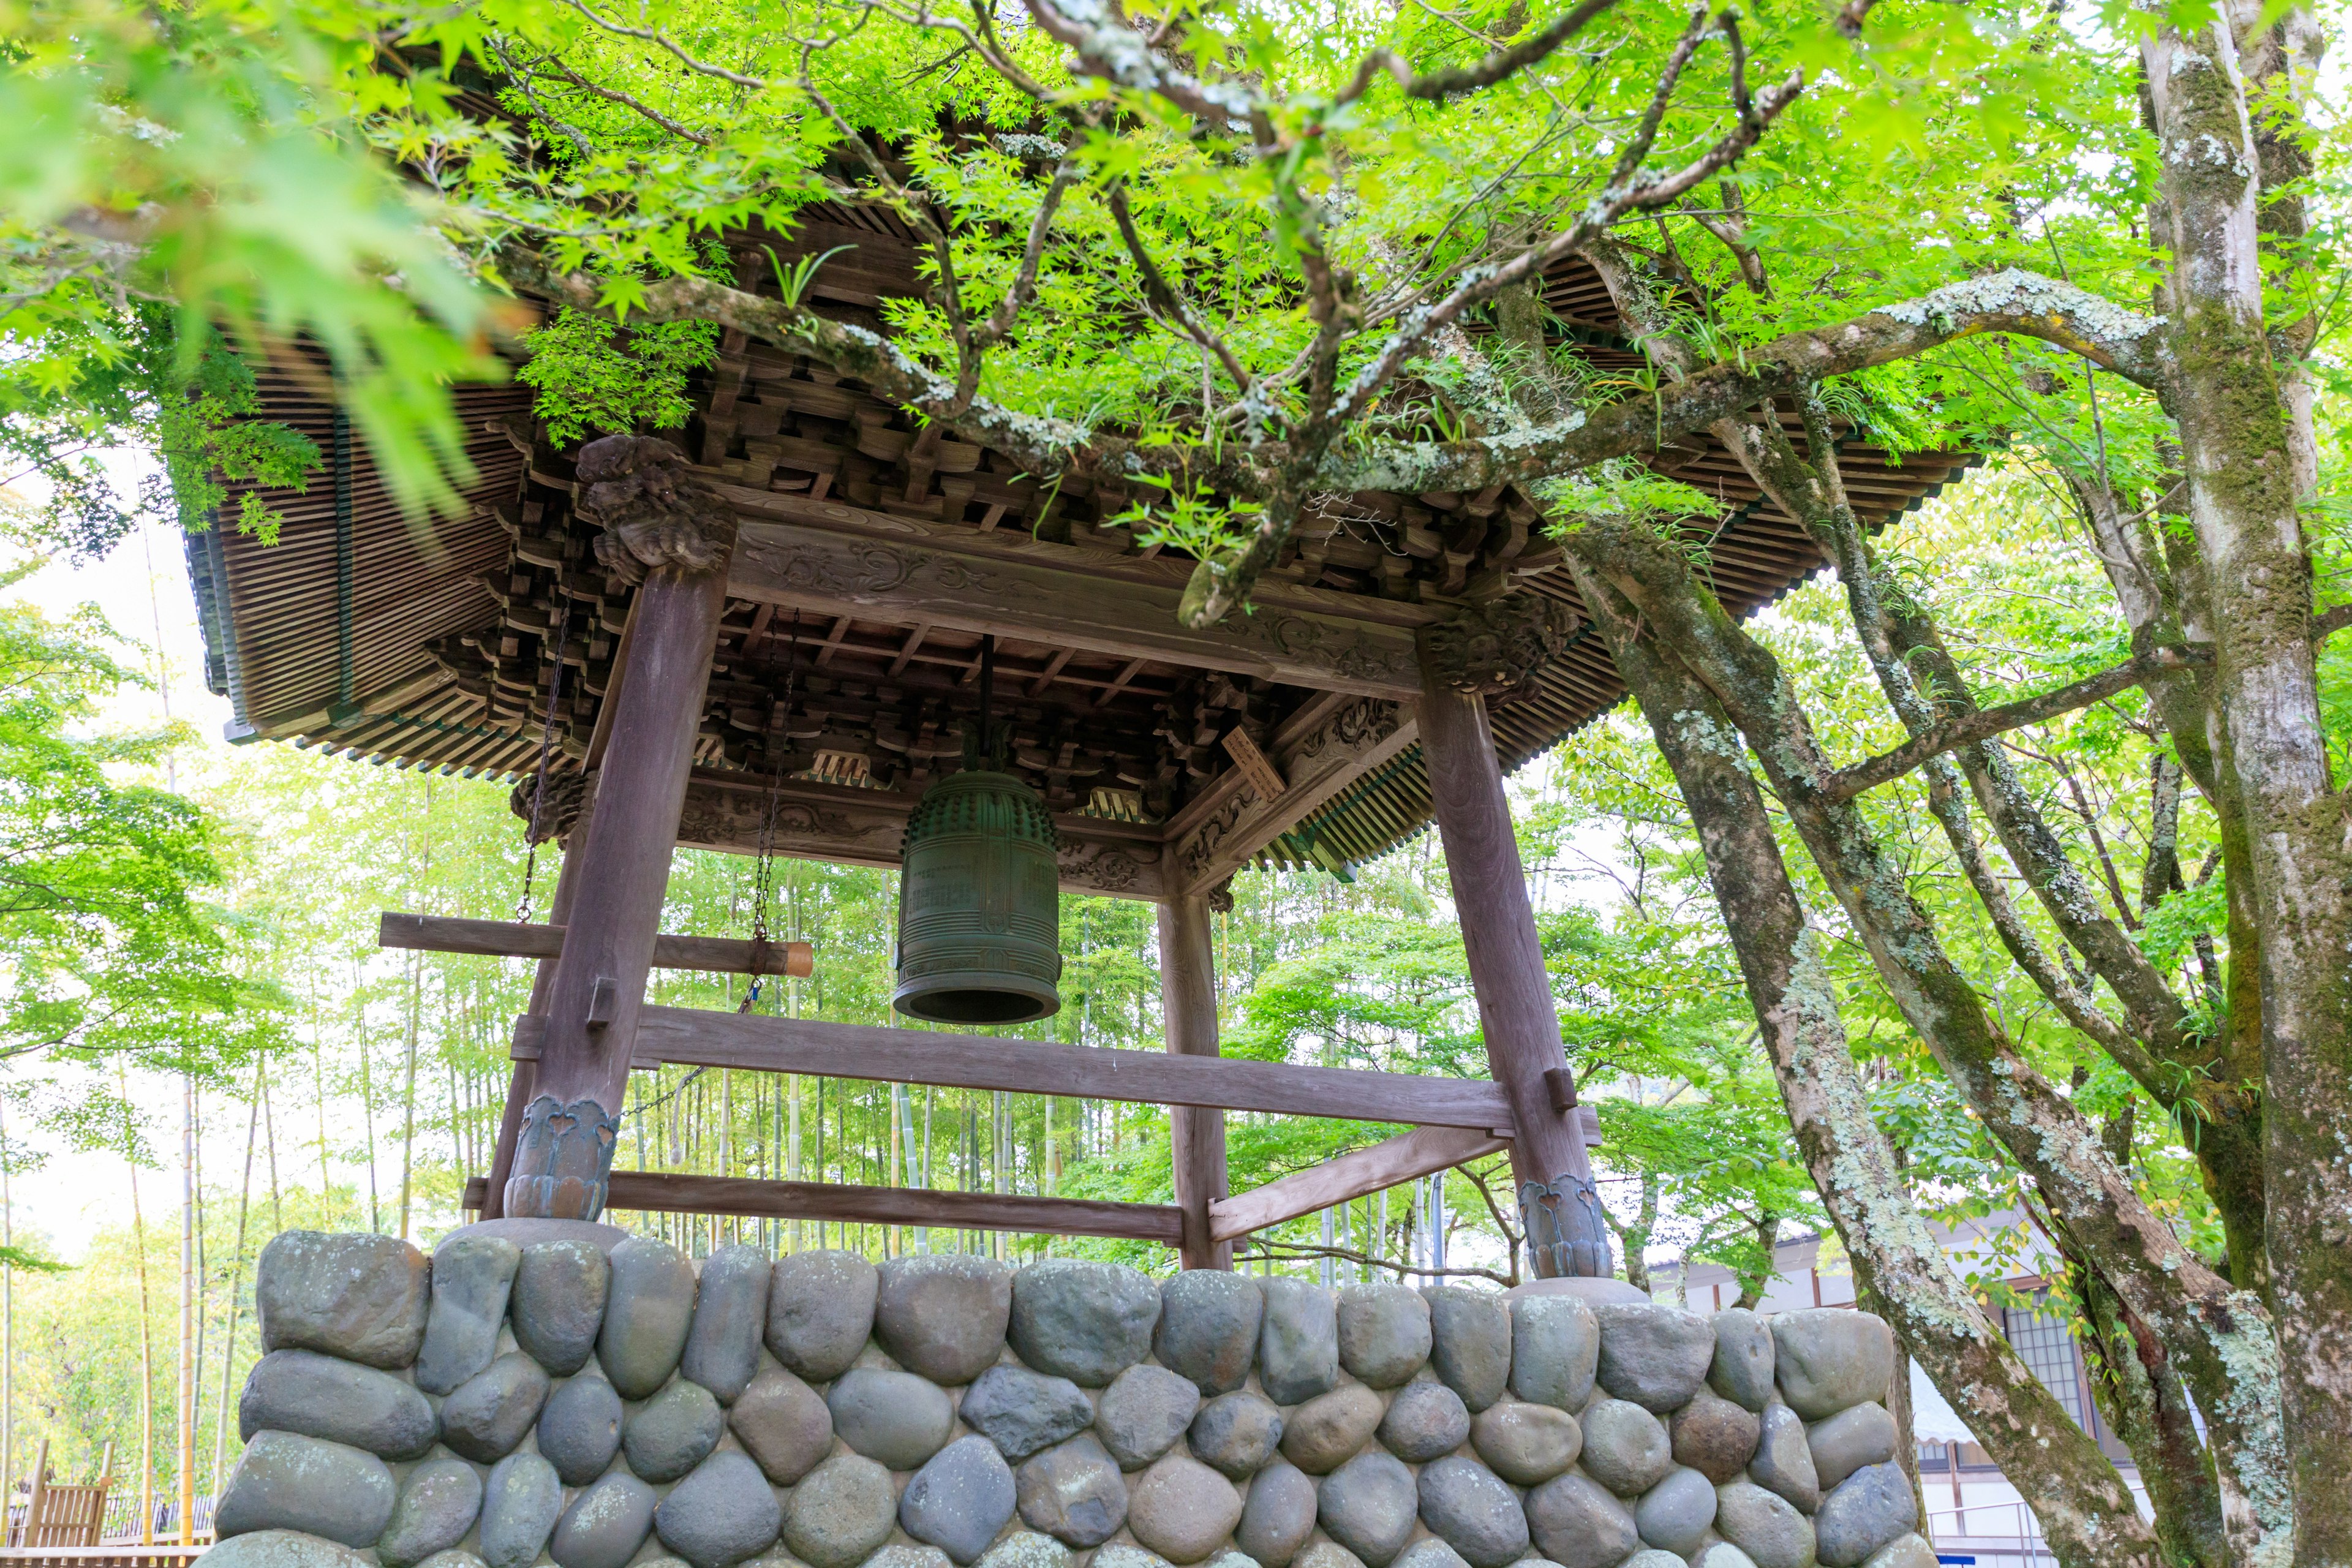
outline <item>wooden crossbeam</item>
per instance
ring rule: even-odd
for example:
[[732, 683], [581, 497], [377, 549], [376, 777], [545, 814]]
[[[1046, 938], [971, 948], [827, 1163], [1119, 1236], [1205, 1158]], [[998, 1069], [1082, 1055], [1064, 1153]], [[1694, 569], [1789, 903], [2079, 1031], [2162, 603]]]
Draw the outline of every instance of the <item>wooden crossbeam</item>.
[[[1508, 1139], [1512, 1123], [1504, 1092], [1490, 1081], [1319, 1068], [1230, 1058], [1192, 1056], [648, 1005], [639, 1015], [633, 1065], [646, 1068], [667, 1063], [1106, 1100], [1475, 1130]], [[527, 1016], [518, 1020], [513, 1053], [518, 1059], [535, 1059], [541, 1019]]]
[[1248, 1192], [1216, 1200], [1209, 1205], [1212, 1240], [1221, 1242], [1467, 1163], [1507, 1147], [1508, 1140], [1496, 1134], [1452, 1127], [1423, 1127], [1307, 1169]]
[[[1213, 628], [1188, 629], [1176, 618], [1184, 586], [1174, 563], [1153, 566], [1094, 551], [960, 530], [943, 538], [916, 522], [829, 501], [721, 485], [742, 518], [727, 583], [731, 599], [788, 605], [814, 615], [987, 634], [1192, 668], [1216, 669], [1309, 687], [1407, 700], [1420, 689], [1413, 627], [1381, 618], [1381, 602], [1318, 595], [1314, 609], [1270, 600]], [[1137, 572], [1179, 574], [1167, 581], [1136, 581]], [[1415, 606], [1419, 621], [1438, 617]]]
[[[420, 915], [397, 911], [381, 912], [378, 946], [460, 954], [554, 959], [562, 952], [566, 928], [556, 925]], [[813, 973], [813, 944], [802, 942], [771, 942], [665, 934], [657, 937], [652, 963], [656, 968], [752, 974], [781, 974], [804, 978]]]
[[[610, 1175], [608, 1209], [869, 1223], [1135, 1239], [1177, 1245], [1181, 1235], [1181, 1210], [1170, 1205], [740, 1178], [690, 1174], [616, 1171]], [[488, 1186], [479, 1177], [467, 1181], [463, 1205], [478, 1211]]]

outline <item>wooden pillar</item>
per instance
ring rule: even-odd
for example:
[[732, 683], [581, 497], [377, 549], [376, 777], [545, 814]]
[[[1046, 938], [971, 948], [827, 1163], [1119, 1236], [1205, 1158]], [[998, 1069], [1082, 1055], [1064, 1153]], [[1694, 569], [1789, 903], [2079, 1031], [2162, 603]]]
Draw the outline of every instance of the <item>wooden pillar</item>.
[[[535, 1094], [536, 1062], [522, 1060], [512, 1063], [509, 1089], [504, 1108], [485, 1191], [482, 1220], [504, 1216], [504, 1193], [512, 1167], [525, 1111]], [[551, 897], [545, 924], [562, 926], [568, 921], [573, 895], [583, 879], [572, 871], [578, 862], [567, 848]], [[558, 960], [543, 958], [537, 963], [532, 991], [526, 1011], [532, 1016], [544, 1016]]]
[[[1211, 1056], [1220, 1055], [1210, 910], [1205, 894], [1171, 897], [1159, 904], [1158, 927], [1167, 1050], [1176, 1054]], [[1209, 1204], [1228, 1194], [1223, 1112], [1220, 1110], [1174, 1106], [1171, 1111], [1174, 1200], [1182, 1212], [1181, 1268], [1232, 1270], [1233, 1243], [1213, 1243], [1210, 1237]]]
[[547, 991], [541, 1054], [503, 1196], [503, 1212], [509, 1216], [593, 1219], [603, 1208], [638, 1016], [653, 952], [725, 597], [725, 570], [734, 534], [731, 512], [691, 472], [676, 448], [656, 439], [615, 436], [592, 443], [580, 453], [578, 515], [606, 530], [598, 548], [608, 567], [645, 577], [637, 590], [625, 675], [609, 699], [615, 705], [594, 799], [571, 856], [581, 882], [567, 912], [565, 943]]
[[1509, 1096], [1514, 1116], [1513, 1172], [1533, 1270], [1538, 1277], [1607, 1276], [1612, 1273], [1612, 1252], [1572, 1094], [1554, 1092], [1569, 1084], [1557, 1011], [1546, 972], [1485, 700], [1444, 673], [1425, 669], [1418, 728], [1493, 1079]]

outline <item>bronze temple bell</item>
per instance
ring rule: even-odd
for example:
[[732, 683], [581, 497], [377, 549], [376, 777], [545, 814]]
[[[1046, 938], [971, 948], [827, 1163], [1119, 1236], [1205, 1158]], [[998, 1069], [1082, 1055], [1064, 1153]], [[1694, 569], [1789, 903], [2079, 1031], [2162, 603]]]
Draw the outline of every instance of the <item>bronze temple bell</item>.
[[1050, 1016], [1059, 1009], [1058, 839], [1049, 812], [1034, 789], [1003, 767], [992, 745], [974, 742], [990, 732], [994, 639], [982, 647], [981, 721], [967, 746], [964, 769], [931, 785], [908, 818], [903, 845], [897, 950], [898, 984], [890, 1002], [896, 1012], [929, 1022], [969, 1026], [1021, 1024]]

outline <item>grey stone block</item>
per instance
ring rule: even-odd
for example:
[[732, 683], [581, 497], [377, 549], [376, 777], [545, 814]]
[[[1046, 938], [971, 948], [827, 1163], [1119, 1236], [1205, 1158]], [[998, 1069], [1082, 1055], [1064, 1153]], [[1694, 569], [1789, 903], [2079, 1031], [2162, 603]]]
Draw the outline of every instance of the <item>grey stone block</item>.
[[390, 1472], [379, 1458], [355, 1447], [290, 1433], [267, 1430], [255, 1435], [226, 1481], [215, 1513], [216, 1534], [222, 1539], [256, 1531], [293, 1530], [356, 1548], [371, 1547], [383, 1532], [396, 1499]]
[[625, 1409], [618, 1394], [601, 1377], [572, 1377], [554, 1388], [541, 1410], [535, 1441], [540, 1454], [551, 1461], [565, 1486], [583, 1487], [605, 1472], [620, 1446]]
[[1573, 1413], [1581, 1409], [1592, 1395], [1600, 1348], [1600, 1331], [1591, 1307], [1575, 1295], [1531, 1294], [1512, 1300], [1512, 1388], [1520, 1399], [1551, 1405]]
[[238, 1403], [239, 1436], [247, 1441], [264, 1428], [287, 1431], [362, 1448], [388, 1459], [411, 1459], [422, 1456], [434, 1443], [439, 1423], [429, 1403], [413, 1386], [386, 1373], [308, 1350], [283, 1350], [265, 1354], [248, 1375]]
[[1769, 1323], [1750, 1310], [1733, 1308], [1716, 1313], [1713, 1321], [1717, 1344], [1708, 1372], [1708, 1385], [1720, 1396], [1752, 1412], [1760, 1412], [1772, 1394], [1774, 1384], [1774, 1343]]
[[415, 1386], [432, 1394], [447, 1394], [488, 1366], [495, 1356], [499, 1328], [507, 1313], [509, 1294], [521, 1256], [514, 1243], [497, 1237], [472, 1235], [461, 1230], [444, 1242], [433, 1256], [430, 1278], [430, 1307], [426, 1330], [415, 1367]]
[[655, 1528], [664, 1544], [695, 1568], [725, 1568], [758, 1554], [777, 1539], [783, 1517], [777, 1498], [754, 1463], [746, 1455], [730, 1450], [713, 1454], [668, 1493], [655, 1510]]
[[1187, 1436], [1192, 1455], [1235, 1481], [1247, 1479], [1272, 1460], [1283, 1436], [1286, 1423], [1278, 1408], [1260, 1395], [1244, 1390], [1224, 1394], [1208, 1401], [1195, 1418]]
[[695, 1279], [685, 1256], [662, 1242], [634, 1236], [614, 1248], [610, 1258], [611, 1279], [596, 1352], [603, 1372], [625, 1400], [648, 1398], [667, 1381], [682, 1352], [694, 1308]]
[[1774, 1493], [1802, 1512], [1811, 1514], [1819, 1507], [1822, 1492], [1804, 1424], [1786, 1405], [1775, 1400], [1767, 1405], [1759, 1419], [1760, 1435], [1757, 1452], [1746, 1468], [1748, 1479]]
[[978, 1568], [1071, 1568], [1073, 1558], [1070, 1549], [1051, 1537], [1034, 1531], [1019, 1531], [1012, 1533], [990, 1548], [980, 1560]]
[[1758, 1449], [1759, 1415], [1705, 1387], [1671, 1417], [1672, 1448], [1676, 1461], [1704, 1473], [1711, 1483], [1720, 1484], [1737, 1479]]
[[1752, 1559], [1758, 1568], [1811, 1568], [1816, 1552], [1812, 1522], [1782, 1498], [1744, 1479], [1717, 1487], [1717, 1531]]
[[1118, 1465], [1091, 1434], [1083, 1434], [1028, 1459], [1016, 1473], [1016, 1502], [1022, 1519], [1032, 1527], [1081, 1551], [1099, 1545], [1125, 1525], [1128, 1505], [1127, 1490]]
[[860, 1256], [835, 1249], [795, 1253], [776, 1261], [772, 1267], [765, 1332], [768, 1349], [786, 1369], [813, 1383], [829, 1382], [849, 1368], [872, 1335], [879, 1278], [875, 1266]]
[[428, 1316], [428, 1265], [422, 1252], [395, 1237], [369, 1234], [337, 1234], [299, 1230], [281, 1232], [266, 1246], [257, 1263], [256, 1289], [263, 1351], [306, 1349], [384, 1369], [404, 1368], [415, 1362]]
[[1716, 1336], [1710, 1321], [1699, 1314], [1661, 1303], [1603, 1305], [1594, 1310], [1601, 1333], [1597, 1372], [1600, 1385], [1612, 1395], [1663, 1415], [1682, 1406], [1704, 1383], [1716, 1353]]
[[1128, 1525], [1139, 1542], [1175, 1563], [1189, 1564], [1206, 1559], [1230, 1535], [1241, 1518], [1244, 1502], [1233, 1484], [1216, 1471], [1191, 1458], [1172, 1454], [1160, 1458], [1138, 1479], [1130, 1491]]
[[1267, 1568], [1286, 1568], [1298, 1555], [1315, 1529], [1318, 1501], [1315, 1482], [1294, 1467], [1278, 1461], [1259, 1471], [1250, 1482], [1244, 1510], [1234, 1532], [1238, 1548]]
[[1877, 1551], [1916, 1529], [1919, 1521], [1916, 1496], [1899, 1465], [1890, 1461], [1863, 1467], [1828, 1492], [1812, 1521], [1819, 1561], [1828, 1568], [1853, 1568]]
[[549, 1394], [550, 1381], [545, 1372], [529, 1355], [516, 1352], [497, 1358], [487, 1369], [467, 1382], [444, 1402], [441, 1413], [442, 1441], [454, 1452], [480, 1463], [494, 1463], [512, 1451], [537, 1421]]
[[1850, 1405], [1885, 1398], [1893, 1374], [1894, 1343], [1888, 1326], [1877, 1316], [1850, 1309], [1814, 1309], [1778, 1314], [1771, 1321], [1775, 1347], [1775, 1375], [1784, 1401], [1807, 1421], [1823, 1419]]
[[1412, 1463], [1426, 1463], [1459, 1448], [1470, 1436], [1471, 1416], [1460, 1395], [1442, 1383], [1423, 1379], [1406, 1384], [1393, 1397], [1378, 1428], [1379, 1438], [1387, 1448]]
[[1083, 1391], [1066, 1377], [1050, 1376], [1023, 1367], [1001, 1364], [983, 1372], [966, 1390], [957, 1409], [962, 1422], [992, 1441], [1008, 1459], [1017, 1462], [1085, 1430], [1094, 1420], [1094, 1406]]
[[1819, 1486], [1832, 1489], [1862, 1468], [1894, 1458], [1897, 1436], [1895, 1420], [1884, 1406], [1873, 1401], [1849, 1407], [1822, 1421], [1809, 1424], [1805, 1433]]
[[1932, 1546], [1918, 1534], [1906, 1532], [1871, 1555], [1863, 1564], [1863, 1568], [1937, 1568], [1938, 1558]]
[[782, 1521], [782, 1540], [791, 1552], [813, 1568], [854, 1568], [887, 1541], [896, 1522], [897, 1501], [889, 1473], [875, 1461], [858, 1456], [841, 1456], [824, 1461], [793, 1490]]
[[1240, 1389], [1246, 1380], [1257, 1350], [1265, 1305], [1260, 1280], [1223, 1270], [1198, 1269], [1181, 1272], [1160, 1287], [1161, 1305], [1153, 1337], [1153, 1353], [1163, 1365], [1193, 1381], [1204, 1394], [1214, 1395]]
[[595, 1349], [611, 1281], [611, 1266], [605, 1249], [583, 1239], [553, 1239], [523, 1247], [509, 1296], [511, 1322], [517, 1343], [555, 1376], [570, 1376], [579, 1372]]
[[1663, 1479], [1674, 1464], [1667, 1431], [1654, 1415], [1632, 1402], [1603, 1398], [1590, 1405], [1580, 1419], [1583, 1441], [1581, 1465], [1588, 1474], [1620, 1496], [1635, 1496], [1646, 1491]]
[[758, 1369], [760, 1350], [770, 1295], [770, 1261], [762, 1249], [742, 1244], [719, 1248], [703, 1262], [688, 1332], [679, 1363], [680, 1375], [709, 1389], [722, 1404], [731, 1404], [748, 1386]]
[[460, 1460], [444, 1458], [428, 1460], [415, 1466], [402, 1484], [388, 1525], [375, 1544], [379, 1561], [388, 1568], [410, 1568], [436, 1553], [459, 1545], [480, 1514], [484, 1490], [482, 1479], [473, 1468]]
[[1048, 1259], [1021, 1269], [1013, 1279], [1008, 1339], [1014, 1352], [1033, 1368], [1090, 1388], [1101, 1388], [1149, 1354], [1160, 1310], [1160, 1288], [1140, 1271], [1123, 1266], [1076, 1259]]
[[1347, 1287], [1340, 1290], [1337, 1311], [1339, 1358], [1344, 1370], [1369, 1386], [1385, 1389], [1402, 1385], [1427, 1363], [1433, 1341], [1429, 1304], [1412, 1288], [1392, 1283], [1365, 1283]]
[[834, 1436], [830, 1411], [824, 1398], [791, 1373], [772, 1366], [756, 1376], [728, 1414], [728, 1425], [772, 1485], [793, 1485], [828, 1454]]
[[1498, 1294], [1454, 1286], [1427, 1287], [1422, 1293], [1429, 1304], [1433, 1341], [1430, 1361], [1440, 1380], [1454, 1390], [1474, 1415], [1502, 1398], [1507, 1387], [1511, 1366], [1512, 1326], [1509, 1306]]
[[1165, 1453], [1186, 1431], [1201, 1406], [1202, 1395], [1192, 1382], [1157, 1365], [1136, 1365], [1120, 1373], [1101, 1396], [1094, 1427], [1104, 1447], [1125, 1469], [1139, 1469]]
[[935, 1383], [950, 1385], [966, 1384], [999, 1360], [1011, 1314], [1013, 1269], [1002, 1262], [969, 1255], [917, 1253], [888, 1259], [880, 1265], [876, 1310], [876, 1332], [885, 1350], [903, 1367]]
[[1336, 1384], [1339, 1372], [1337, 1303], [1332, 1292], [1302, 1280], [1279, 1276], [1261, 1280], [1265, 1300], [1259, 1362], [1260, 1382], [1268, 1397], [1282, 1405], [1297, 1405], [1328, 1391]]
[[270, 1529], [237, 1535], [206, 1550], [208, 1559], [231, 1568], [367, 1568], [368, 1560], [358, 1553], [323, 1539], [290, 1530]]
[[607, 1476], [583, 1489], [560, 1517], [547, 1550], [560, 1568], [622, 1568], [635, 1557], [651, 1532], [657, 1500], [651, 1486], [625, 1472]]
[[1387, 1568], [1409, 1541], [1418, 1516], [1419, 1500], [1414, 1474], [1392, 1456], [1375, 1448], [1360, 1454], [1324, 1478], [1318, 1487], [1318, 1521], [1325, 1533], [1361, 1559], [1370, 1568]]
[[1533, 1487], [1548, 1481], [1573, 1467], [1582, 1449], [1582, 1434], [1576, 1417], [1555, 1406], [1511, 1400], [1489, 1406], [1472, 1419], [1471, 1444], [1488, 1466], [1516, 1486]]
[[1281, 1447], [1285, 1457], [1302, 1470], [1314, 1475], [1328, 1474], [1359, 1452], [1372, 1436], [1383, 1417], [1382, 1401], [1375, 1392], [1360, 1384], [1349, 1384], [1306, 1403], [1286, 1415]]
[[1605, 1489], [1583, 1475], [1570, 1472], [1548, 1482], [1528, 1493], [1525, 1506], [1534, 1542], [1545, 1558], [1563, 1568], [1612, 1568], [1641, 1545], [1632, 1512]]
[[618, 1226], [595, 1221], [518, 1217], [504, 1217], [493, 1220], [479, 1221], [451, 1233], [488, 1236], [505, 1239], [524, 1249], [555, 1241], [580, 1241], [595, 1247], [606, 1256], [631, 1234]]
[[1685, 1557], [1696, 1549], [1715, 1520], [1717, 1506], [1715, 1484], [1696, 1469], [1679, 1468], [1673, 1471], [1643, 1495], [1634, 1510], [1637, 1530], [1645, 1544]]
[[1422, 1469], [1417, 1483], [1421, 1520], [1473, 1568], [1501, 1568], [1526, 1554], [1531, 1542], [1528, 1522], [1518, 1496], [1496, 1474], [1473, 1459], [1459, 1456], [1437, 1459]]
[[914, 1373], [857, 1367], [839, 1377], [827, 1394], [834, 1432], [854, 1450], [897, 1471], [914, 1470], [947, 1444], [954, 1417], [947, 1393]]
[[494, 1465], [488, 1479], [478, 1538], [480, 1554], [488, 1568], [527, 1568], [542, 1552], [561, 1514], [563, 1489], [550, 1463], [534, 1454], [514, 1454]]
[[975, 1563], [1014, 1513], [1016, 1502], [1014, 1477], [996, 1446], [982, 1436], [966, 1436], [946, 1446], [909, 1479], [899, 1500], [898, 1522], [908, 1535], [939, 1548], [958, 1564]]
[[679, 1379], [625, 1420], [621, 1439], [630, 1470], [655, 1485], [676, 1481], [691, 1472], [715, 1450], [724, 1428], [724, 1415], [713, 1394], [698, 1384]]

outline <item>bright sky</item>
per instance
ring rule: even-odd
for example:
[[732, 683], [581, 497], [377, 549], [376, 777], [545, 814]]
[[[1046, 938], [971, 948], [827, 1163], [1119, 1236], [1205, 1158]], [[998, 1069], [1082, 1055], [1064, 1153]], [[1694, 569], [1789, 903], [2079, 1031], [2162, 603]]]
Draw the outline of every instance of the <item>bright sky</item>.
[[[18, 586], [17, 595], [55, 616], [93, 604], [120, 635], [138, 647], [152, 672], [160, 647], [172, 715], [195, 726], [201, 749], [225, 763], [231, 752], [220, 736], [230, 713], [228, 703], [203, 689], [203, 642], [180, 540], [171, 529], [152, 524], [125, 541], [103, 562], [79, 569], [55, 561]], [[131, 1215], [130, 1171], [117, 1157], [79, 1153], [35, 1140], [48, 1158], [42, 1168], [14, 1179], [15, 1224], [45, 1235], [52, 1251], [69, 1260], [79, 1258], [95, 1229], [128, 1222]], [[176, 1236], [181, 1186], [177, 1160], [181, 1100], [170, 1084], [132, 1085], [149, 1118], [151, 1136], [174, 1158], [173, 1169], [140, 1172], [139, 1194], [145, 1222]], [[235, 1128], [215, 1125], [205, 1139], [207, 1184], [216, 1187], [242, 1152], [242, 1116]], [[119, 694], [110, 717], [127, 727], [155, 722], [163, 716], [163, 691], [131, 688]], [[135, 474], [143, 459], [127, 455], [121, 460], [125, 479]]]

